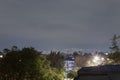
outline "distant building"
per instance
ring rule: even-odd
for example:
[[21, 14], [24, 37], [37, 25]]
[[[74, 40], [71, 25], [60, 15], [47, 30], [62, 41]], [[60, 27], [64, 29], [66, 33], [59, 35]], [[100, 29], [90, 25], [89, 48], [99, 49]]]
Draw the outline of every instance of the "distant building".
[[120, 80], [120, 65], [106, 65], [104, 66], [89, 67], [85, 67], [81, 68], [78, 72], [78, 76], [73, 79], [76, 80], [91, 80], [89, 79], [94, 80]]
[[63, 62], [65, 62], [65, 66], [64, 66], [66, 71], [68, 71], [66, 72], [72, 71], [75, 66], [75, 63], [74, 58], [70, 57], [72, 58], [68, 58]]
[[90, 58], [92, 56], [88, 56], [78, 55], [79, 56], [75, 56], [75, 59], [76, 67], [83, 67], [87, 66], [87, 62]]

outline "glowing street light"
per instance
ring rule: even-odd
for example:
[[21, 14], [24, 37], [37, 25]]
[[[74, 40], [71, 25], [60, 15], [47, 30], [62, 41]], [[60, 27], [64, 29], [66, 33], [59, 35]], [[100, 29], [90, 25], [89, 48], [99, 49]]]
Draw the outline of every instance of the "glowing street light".
[[3, 58], [3, 55], [0, 55], [0, 58]]
[[96, 63], [100, 60], [100, 57], [96, 56], [93, 58], [93, 62]]
[[106, 60], [102, 57], [96, 55], [95, 57], [94, 55], [92, 62], [93, 62], [95, 66], [99, 65], [103, 63], [103, 61], [104, 61]]

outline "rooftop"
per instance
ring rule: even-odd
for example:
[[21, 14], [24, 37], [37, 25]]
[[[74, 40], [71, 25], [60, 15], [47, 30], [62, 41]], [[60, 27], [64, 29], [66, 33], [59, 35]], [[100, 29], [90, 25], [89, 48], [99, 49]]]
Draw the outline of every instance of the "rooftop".
[[83, 67], [77, 72], [120, 72], [120, 65], [103, 65], [105, 66], [101, 66], [87, 67]]

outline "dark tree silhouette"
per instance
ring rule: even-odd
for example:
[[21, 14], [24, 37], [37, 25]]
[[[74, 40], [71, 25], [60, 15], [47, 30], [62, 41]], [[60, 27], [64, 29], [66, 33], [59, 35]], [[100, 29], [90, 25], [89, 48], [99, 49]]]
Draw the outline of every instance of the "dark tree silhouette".
[[118, 36], [115, 34], [111, 40], [112, 40], [112, 46], [110, 48], [111, 51], [109, 55], [108, 55], [110, 59], [112, 59], [116, 64], [116, 62], [120, 62], [120, 51], [117, 40], [120, 38], [120, 36]]
[[50, 62], [50, 66], [58, 69], [63, 69], [64, 65], [64, 56], [59, 52], [51, 51], [50, 54], [47, 55], [47, 58]]

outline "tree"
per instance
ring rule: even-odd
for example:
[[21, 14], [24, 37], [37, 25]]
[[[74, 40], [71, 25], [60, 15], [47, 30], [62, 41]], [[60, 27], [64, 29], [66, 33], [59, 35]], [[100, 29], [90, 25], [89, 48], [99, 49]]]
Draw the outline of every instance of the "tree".
[[41, 55], [42, 54], [33, 48], [31, 47], [29, 48], [23, 48], [22, 50], [14, 48], [16, 49], [13, 49], [13, 48], [8, 51], [10, 52], [7, 52], [5, 56], [1, 62], [0, 69], [0, 80], [62, 80], [61, 76], [60, 78], [59, 76], [60, 76], [59, 72], [55, 69], [51, 67], [50, 68], [50, 63], [46, 58], [45, 56]]
[[51, 51], [50, 54], [49, 54], [46, 56], [48, 61], [50, 61], [50, 66], [52, 67], [55, 72], [56, 74], [57, 72], [57, 77], [56, 75], [54, 79], [57, 80], [63, 80], [64, 76], [64, 68], [63, 70], [64, 66], [64, 56], [59, 52]]
[[107, 56], [114, 61], [116, 64], [116, 62], [120, 62], [120, 51], [117, 40], [120, 38], [120, 36], [118, 36], [115, 34], [111, 40], [112, 40], [112, 46], [110, 47], [111, 53]]
[[[15, 51], [11, 50], [7, 51], [9, 50], [7, 48], [6, 51], [7, 49], [6, 54], [4, 57], [1, 62], [1, 67], [0, 65], [1, 70], [0, 73], [1, 73], [0, 77], [1, 75], [1, 80], [7, 80], [5, 79], [13, 80], [11, 79], [15, 80], [13, 79], [16, 78], [19, 70], [18, 65], [19, 67], [19, 53], [18, 55], [19, 51]], [[4, 48], [4, 50], [5, 50], [5, 49]]]
[[77, 72], [72, 71], [68, 73], [67, 76], [68, 78], [72, 79], [77, 76]]
[[9, 52], [10, 50], [8, 48], [4, 48], [6, 49], [3, 49], [3, 53], [5, 53], [5, 54]]
[[74, 53], [73, 51], [73, 56], [75, 57], [80, 55], [76, 50]]
[[112, 46], [110, 48], [112, 53], [119, 52], [118, 42], [117, 41], [120, 37], [119, 35], [118, 37], [115, 33], [112, 39], [111, 38], [112, 42]]
[[59, 52], [51, 51], [50, 54], [47, 55], [47, 59], [50, 61], [50, 65], [51, 67], [56, 68], [60, 70], [61, 69], [63, 69], [64, 65], [64, 56]]

